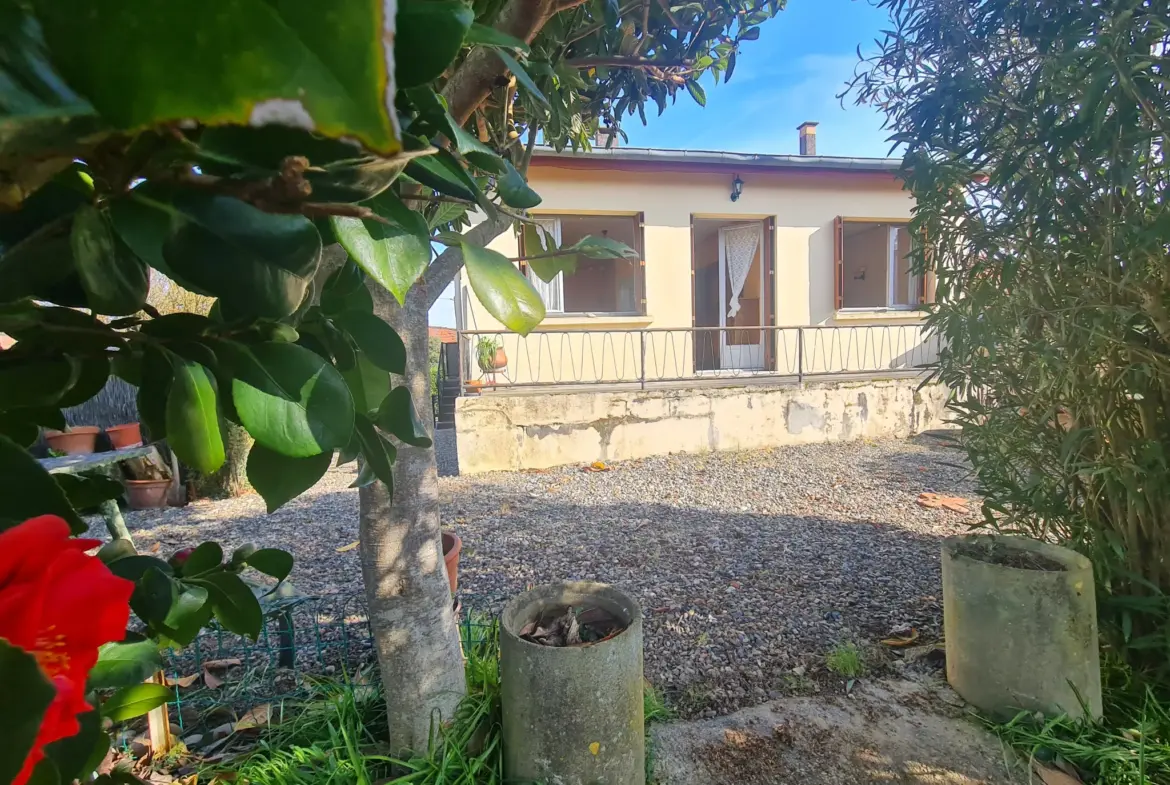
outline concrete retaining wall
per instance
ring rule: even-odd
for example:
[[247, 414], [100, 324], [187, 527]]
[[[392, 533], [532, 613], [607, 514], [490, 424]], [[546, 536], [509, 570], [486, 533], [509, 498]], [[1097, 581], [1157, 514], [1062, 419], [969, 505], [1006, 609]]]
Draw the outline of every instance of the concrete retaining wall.
[[459, 467], [463, 474], [629, 459], [674, 453], [753, 449], [798, 444], [908, 436], [945, 425], [943, 414], [948, 390], [939, 384], [918, 389], [919, 379], [904, 379], [809, 383], [803, 388], [786, 386], [554, 393], [531, 395], [488, 395], [458, 398], [456, 408]]

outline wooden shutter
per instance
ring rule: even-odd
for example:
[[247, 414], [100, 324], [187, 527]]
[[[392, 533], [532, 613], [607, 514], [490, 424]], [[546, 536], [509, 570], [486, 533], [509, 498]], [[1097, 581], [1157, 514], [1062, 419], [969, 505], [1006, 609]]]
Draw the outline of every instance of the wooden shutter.
[[843, 264], [844, 230], [843, 226], [844, 222], [842, 217], [838, 216], [834, 220], [834, 301], [836, 310], [841, 310], [843, 306], [844, 273]]
[[[769, 328], [777, 324], [776, 303], [775, 257], [775, 219], [769, 216], [764, 222], [764, 245], [763, 249], [764, 277], [764, 290], [762, 300], [763, 313], [761, 323]], [[765, 368], [769, 370], [775, 370], [775, 361], [776, 353], [775, 348], [776, 330], [767, 330], [764, 337], [765, 357]]]
[[644, 316], [648, 313], [646, 289], [646, 275], [645, 228], [645, 220], [643, 211], [635, 215], [635, 232], [636, 250], [638, 250], [640, 271], [637, 296], [640, 304], [640, 314]]
[[927, 241], [927, 231], [925, 225], [921, 230], [920, 235], [925, 263], [924, 272], [920, 280], [920, 304], [934, 303], [935, 297], [936, 279], [934, 270], [933, 255]]

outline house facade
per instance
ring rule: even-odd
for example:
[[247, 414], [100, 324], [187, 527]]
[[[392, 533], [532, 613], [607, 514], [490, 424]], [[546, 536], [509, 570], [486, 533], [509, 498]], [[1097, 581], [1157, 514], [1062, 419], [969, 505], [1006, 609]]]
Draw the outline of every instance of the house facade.
[[[937, 341], [923, 331], [921, 306], [933, 297], [933, 283], [909, 271], [911, 199], [896, 176], [900, 160], [815, 156], [815, 125], [800, 127], [802, 156], [616, 148], [574, 153], [537, 150], [528, 179], [544, 201], [532, 214], [563, 247], [589, 234], [618, 240], [638, 251], [636, 259], [578, 259], [576, 271], [546, 284], [518, 263], [540, 293], [549, 315], [527, 338], [507, 333], [472, 295], [464, 272], [456, 300], [463, 396], [456, 407], [462, 469], [513, 468], [635, 456], [640, 449], [621, 449], [595, 425], [580, 433], [576, 421], [621, 421], [612, 411], [662, 400], [663, 411], [704, 407], [697, 399], [778, 394], [773, 404], [789, 407], [794, 395], [825, 387], [842, 391], [866, 384], [912, 389], [924, 365], [937, 357]], [[500, 416], [535, 433], [548, 426], [546, 453], [493, 458], [474, 454], [501, 448], [500, 436], [484, 426]], [[657, 451], [738, 448], [743, 440], [710, 438], [672, 438]], [[879, 434], [868, 424], [841, 433], [843, 417], [812, 417], [825, 439]], [[512, 259], [534, 252], [510, 232], [496, 239], [490, 247]], [[937, 424], [937, 413], [899, 413], [907, 428]], [[680, 420], [675, 430], [695, 430]], [[589, 411], [569, 413], [578, 404]]]

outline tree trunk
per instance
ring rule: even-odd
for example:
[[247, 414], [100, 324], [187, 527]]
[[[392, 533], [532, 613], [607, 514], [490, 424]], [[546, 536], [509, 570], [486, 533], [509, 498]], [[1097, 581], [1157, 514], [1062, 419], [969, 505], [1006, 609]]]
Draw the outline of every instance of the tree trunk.
[[[399, 445], [394, 470], [394, 498], [380, 481], [360, 490], [360, 555], [371, 626], [389, 713], [390, 745], [393, 754], [424, 753], [441, 723], [450, 722], [466, 689], [461, 652], [441, 546], [437, 467], [433, 450]], [[375, 313], [394, 327], [405, 342], [407, 353], [407, 376], [394, 382], [408, 384], [421, 420], [430, 424], [429, 407], [428, 350], [428, 288], [420, 282], [409, 290], [405, 307], [399, 307], [388, 292], [370, 281]]]
[[225, 421], [225, 461], [222, 467], [214, 473], [208, 474], [194, 472], [193, 482], [197, 496], [201, 498], [219, 498], [236, 497], [248, 492], [251, 487], [247, 480], [246, 471], [247, 457], [254, 441], [245, 429], [229, 421]]

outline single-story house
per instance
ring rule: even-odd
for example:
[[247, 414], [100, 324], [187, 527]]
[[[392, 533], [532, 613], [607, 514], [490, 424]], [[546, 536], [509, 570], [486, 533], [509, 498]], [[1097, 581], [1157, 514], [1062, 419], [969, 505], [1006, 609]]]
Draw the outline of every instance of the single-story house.
[[[595, 259], [579, 255], [576, 271], [545, 283], [518, 261], [544, 300], [548, 316], [527, 338], [509, 333], [477, 302], [464, 271], [455, 295], [463, 396], [455, 405], [461, 470], [515, 469], [688, 450], [717, 449], [909, 432], [937, 424], [942, 396], [915, 393], [922, 367], [937, 356], [938, 341], [922, 330], [923, 305], [933, 298], [933, 282], [909, 270], [911, 199], [898, 177], [901, 160], [817, 155], [815, 123], [800, 126], [800, 156], [596, 146], [589, 152], [536, 150], [528, 173], [543, 202], [531, 213], [563, 247], [591, 234], [615, 239], [637, 250], [637, 258]], [[511, 259], [529, 254], [518, 234], [506, 233], [490, 245]], [[743, 404], [754, 412], [746, 417], [730, 414]], [[858, 399], [858, 385], [874, 388]]]

